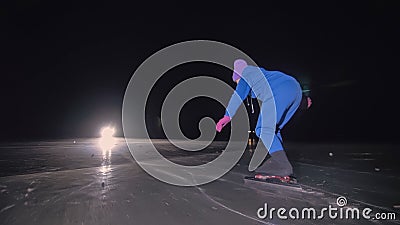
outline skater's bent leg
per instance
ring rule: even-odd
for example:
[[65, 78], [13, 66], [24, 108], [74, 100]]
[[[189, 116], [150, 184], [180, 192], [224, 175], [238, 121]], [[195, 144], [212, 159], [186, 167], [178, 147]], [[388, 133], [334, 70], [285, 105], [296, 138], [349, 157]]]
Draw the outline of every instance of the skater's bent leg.
[[297, 83], [291, 82], [286, 83], [286, 84], [281, 86], [280, 89], [279, 93], [274, 96], [275, 100], [277, 121], [277, 126], [280, 131], [288, 122], [293, 116], [297, 110], [301, 102], [302, 96], [302, 92], [300, 87]]
[[[301, 97], [301, 90], [298, 84], [294, 83], [287, 83], [286, 85], [282, 85], [282, 89], [275, 97], [276, 119], [278, 130], [274, 136], [270, 147], [269, 148], [269, 153], [271, 157], [263, 163], [260, 167], [256, 169], [256, 173], [260, 173], [264, 174], [280, 176], [288, 176], [293, 174], [293, 169], [290, 163], [284, 150], [283, 145], [282, 137], [280, 131], [284, 126], [290, 119], [296, 111], [300, 103]], [[262, 143], [268, 143], [268, 138], [272, 136], [270, 136], [270, 129], [267, 129], [266, 124], [263, 123], [263, 114], [269, 110], [264, 108], [266, 107], [261, 107], [260, 116], [256, 128], [256, 134], [260, 139]]]
[[259, 174], [272, 175], [285, 177], [283, 176], [289, 176], [293, 174], [293, 168], [288, 159], [286, 154], [284, 150], [280, 150], [274, 152], [270, 154], [271, 157], [265, 161], [262, 165], [255, 170], [256, 173]]
[[[286, 155], [285, 151], [283, 151], [282, 143], [281, 138], [280, 131], [275, 136], [271, 147], [271, 151], [269, 151], [271, 157], [265, 161], [262, 165], [254, 171], [258, 174], [262, 174], [280, 176], [284, 177], [285, 176], [289, 176], [293, 174], [293, 169]], [[260, 139], [261, 140], [258, 144], [258, 147], [266, 151], [268, 151], [263, 142], [264, 136], [261, 128]]]
[[269, 153], [271, 154], [277, 151], [279, 151], [284, 150], [283, 145], [281, 134], [279, 129], [278, 131], [275, 135], [271, 146], [270, 149]]

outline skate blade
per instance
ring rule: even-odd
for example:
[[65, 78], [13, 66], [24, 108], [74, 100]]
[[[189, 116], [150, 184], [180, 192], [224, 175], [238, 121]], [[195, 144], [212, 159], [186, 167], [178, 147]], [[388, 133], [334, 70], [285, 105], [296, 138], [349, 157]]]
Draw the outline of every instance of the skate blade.
[[256, 179], [253, 177], [245, 177], [244, 181], [246, 185], [253, 186], [264, 187], [262, 186], [269, 188], [273, 187], [274, 188], [282, 188], [299, 191], [303, 191], [302, 187], [299, 184], [295, 183], [289, 183], [283, 182], [279, 180], [272, 179], [268, 181], [264, 181], [257, 179]]

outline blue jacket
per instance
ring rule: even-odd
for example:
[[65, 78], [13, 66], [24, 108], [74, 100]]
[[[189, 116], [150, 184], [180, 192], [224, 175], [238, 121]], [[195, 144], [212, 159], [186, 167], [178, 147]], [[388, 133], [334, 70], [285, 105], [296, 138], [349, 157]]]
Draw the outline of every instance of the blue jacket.
[[[284, 73], [279, 71], [269, 71], [263, 68], [253, 66], [249, 66], [244, 69], [242, 73], [242, 77], [237, 85], [236, 89], [232, 96], [226, 109], [226, 115], [232, 118], [235, 114], [238, 108], [243, 101], [249, 94], [250, 90], [251, 92], [252, 98], [257, 98], [263, 102], [273, 97], [276, 87], [285, 82], [289, 81], [293, 81], [297, 82], [295, 78]], [[268, 84], [270, 86], [272, 93], [268, 90]], [[268, 83], [267, 85], [265, 81], [269, 82]]]

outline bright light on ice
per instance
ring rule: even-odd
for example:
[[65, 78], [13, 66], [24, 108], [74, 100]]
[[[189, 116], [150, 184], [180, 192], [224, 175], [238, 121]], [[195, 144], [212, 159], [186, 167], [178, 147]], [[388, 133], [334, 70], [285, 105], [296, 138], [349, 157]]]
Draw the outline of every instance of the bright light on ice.
[[101, 137], [99, 141], [100, 148], [104, 151], [111, 150], [111, 149], [116, 143], [116, 141], [114, 137], [113, 136], [115, 132], [115, 129], [111, 127], [105, 127], [101, 129]]
[[101, 132], [101, 136], [104, 137], [113, 137], [114, 133], [115, 133], [115, 129], [110, 127], [106, 127], [102, 128]]

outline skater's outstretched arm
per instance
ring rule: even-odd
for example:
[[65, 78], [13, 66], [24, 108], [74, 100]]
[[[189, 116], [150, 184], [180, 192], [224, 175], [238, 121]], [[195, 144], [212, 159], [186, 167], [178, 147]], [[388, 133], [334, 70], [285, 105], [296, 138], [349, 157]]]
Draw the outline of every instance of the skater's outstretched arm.
[[245, 81], [244, 79], [240, 79], [236, 88], [231, 98], [227, 107], [226, 112], [223, 118], [219, 120], [219, 121], [216, 126], [216, 129], [219, 133], [225, 125], [226, 126], [229, 123], [236, 112], [238, 108], [243, 101], [248, 95], [250, 91], [250, 87], [249, 86]]
[[[225, 116], [229, 116], [231, 119], [234, 116], [238, 108], [243, 101], [248, 95], [250, 91], [250, 87], [246, 82], [244, 79], [240, 79], [236, 88], [236, 89], [231, 98], [226, 109], [226, 111]], [[237, 97], [238, 95], [239, 97], [239, 98]]]

